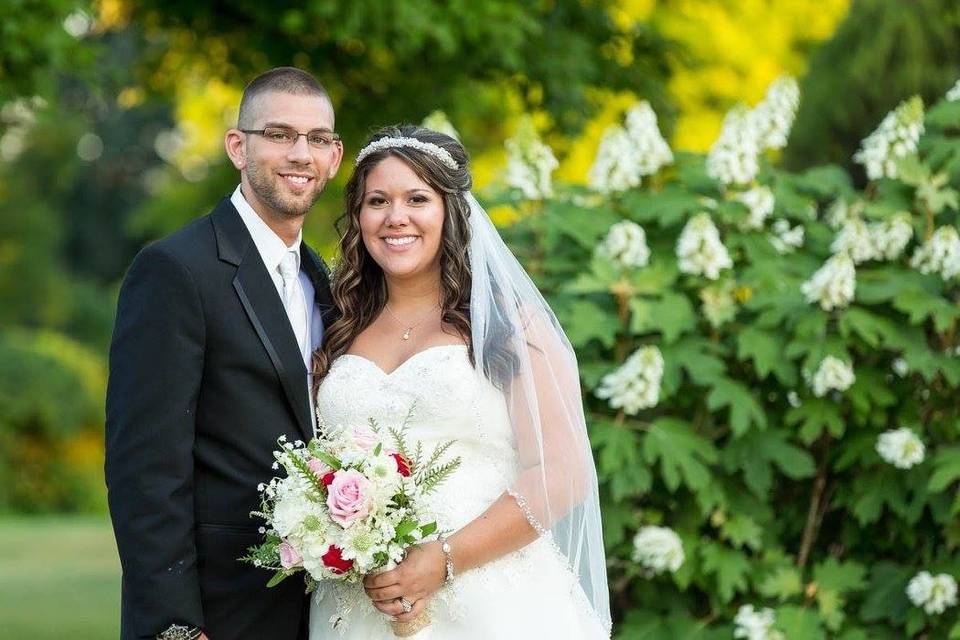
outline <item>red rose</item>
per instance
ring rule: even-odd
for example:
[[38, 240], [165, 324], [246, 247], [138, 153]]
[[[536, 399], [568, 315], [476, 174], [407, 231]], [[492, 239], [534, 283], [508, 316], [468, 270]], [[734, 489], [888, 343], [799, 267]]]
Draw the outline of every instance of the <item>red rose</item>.
[[394, 453], [390, 455], [395, 459], [397, 465], [398, 471], [402, 476], [406, 477], [410, 476], [410, 470], [409, 465], [405, 459], [398, 453]]
[[330, 486], [333, 481], [336, 473], [331, 471], [322, 476], [321, 481], [325, 486]]
[[335, 545], [331, 545], [328, 550], [321, 558], [325, 566], [331, 569], [334, 574], [341, 574], [349, 570], [354, 564], [354, 560], [344, 560], [342, 556], [342, 550]]

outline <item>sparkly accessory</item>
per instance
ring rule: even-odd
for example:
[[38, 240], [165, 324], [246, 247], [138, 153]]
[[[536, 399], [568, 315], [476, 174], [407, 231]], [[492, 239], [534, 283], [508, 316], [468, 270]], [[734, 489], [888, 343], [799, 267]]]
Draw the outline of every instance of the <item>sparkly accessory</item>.
[[441, 534], [437, 538], [441, 545], [441, 549], [445, 556], [445, 564], [446, 574], [444, 584], [446, 584], [452, 581], [454, 576], [454, 571], [452, 557], [452, 550], [445, 536]]
[[404, 597], [400, 597], [399, 602], [401, 606], [404, 613], [408, 613], [412, 611], [413, 605]]
[[185, 625], [172, 624], [171, 626], [156, 636], [157, 640], [195, 640], [199, 638], [202, 631], [198, 628], [185, 626]]
[[372, 153], [390, 148], [407, 147], [414, 148], [429, 154], [436, 158], [449, 168], [455, 171], [458, 167], [457, 162], [449, 152], [436, 144], [409, 137], [384, 137], [368, 144], [357, 154], [356, 161], [357, 165], [366, 157]]
[[406, 327], [401, 339], [405, 341], [409, 340], [412, 330], [424, 322], [434, 311], [437, 307], [432, 307], [427, 314], [423, 316], [412, 325], [407, 325], [397, 316], [393, 312], [388, 305], [385, 304], [385, 308], [389, 315], [402, 327]]

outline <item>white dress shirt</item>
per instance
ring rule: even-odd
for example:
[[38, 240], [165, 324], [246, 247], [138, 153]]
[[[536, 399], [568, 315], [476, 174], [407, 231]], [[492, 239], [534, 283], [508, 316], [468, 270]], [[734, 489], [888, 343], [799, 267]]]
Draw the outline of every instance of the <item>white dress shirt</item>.
[[306, 325], [309, 330], [309, 344], [301, 345], [301, 353], [308, 372], [312, 369], [312, 351], [321, 344], [323, 329], [321, 315], [315, 308], [315, 292], [312, 282], [299, 263], [302, 231], [298, 235], [295, 243], [288, 247], [251, 207], [244, 197], [239, 184], [231, 197], [231, 202], [235, 207], [249, 232], [264, 264], [277, 289], [279, 298], [278, 303], [282, 304], [283, 294], [283, 281], [278, 268], [283, 257], [289, 251], [295, 251], [299, 267], [298, 277], [304, 298], [304, 307], [306, 311]]

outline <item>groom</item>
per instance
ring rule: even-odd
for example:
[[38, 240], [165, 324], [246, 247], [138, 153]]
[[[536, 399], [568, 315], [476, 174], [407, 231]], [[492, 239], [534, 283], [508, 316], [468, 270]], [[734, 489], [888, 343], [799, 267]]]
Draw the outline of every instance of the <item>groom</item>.
[[334, 110], [326, 90], [310, 75], [295, 68], [277, 68], [254, 79], [243, 93], [237, 127], [225, 134], [226, 153], [241, 174], [240, 185], [209, 214], [143, 249], [132, 263], [121, 290], [111, 351], [107, 407], [105, 468], [110, 510], [123, 571], [121, 626], [122, 640], [187, 638], [300, 640], [306, 638], [308, 606], [301, 581], [289, 580], [267, 590], [270, 573], [236, 560], [261, 539], [252, 511], [260, 507], [257, 483], [269, 481], [278, 435], [291, 441], [311, 438], [313, 420], [307, 385], [310, 357], [334, 311], [326, 266], [300, 238], [304, 217], [338, 169], [344, 152], [334, 129]]

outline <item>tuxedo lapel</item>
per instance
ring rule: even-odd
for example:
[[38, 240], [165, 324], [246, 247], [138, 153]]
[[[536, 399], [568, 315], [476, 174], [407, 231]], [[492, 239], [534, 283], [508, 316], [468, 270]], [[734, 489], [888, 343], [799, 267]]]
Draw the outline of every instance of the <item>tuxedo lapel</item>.
[[248, 318], [263, 345], [276, 371], [287, 399], [293, 409], [298, 426], [305, 440], [309, 440], [312, 436], [307, 384], [307, 373], [300, 349], [274, 282], [270, 277], [242, 220], [228, 199], [224, 199], [215, 210], [212, 217], [217, 236], [220, 259], [237, 266], [237, 272], [232, 284]]
[[306, 243], [301, 243], [301, 263], [312, 283], [315, 291], [315, 304], [320, 310], [325, 332], [335, 318], [335, 306], [332, 295], [330, 283], [329, 271], [323, 261]]

